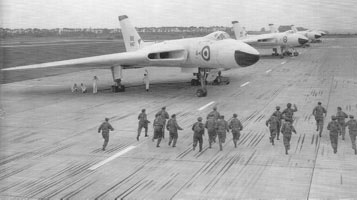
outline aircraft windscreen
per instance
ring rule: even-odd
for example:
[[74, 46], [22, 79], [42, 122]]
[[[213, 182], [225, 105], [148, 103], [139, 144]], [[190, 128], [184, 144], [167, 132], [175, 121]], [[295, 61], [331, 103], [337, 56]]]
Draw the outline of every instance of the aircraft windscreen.
[[206, 36], [209, 38], [215, 40], [219, 40], [230, 39], [231, 37], [225, 32], [221, 31], [217, 31], [217, 32], [212, 33]]

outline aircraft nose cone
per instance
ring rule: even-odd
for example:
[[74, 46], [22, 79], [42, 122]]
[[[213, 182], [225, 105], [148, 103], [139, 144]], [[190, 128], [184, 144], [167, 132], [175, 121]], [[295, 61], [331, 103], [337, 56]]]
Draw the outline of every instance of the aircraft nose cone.
[[321, 37], [321, 35], [317, 34], [315, 34], [315, 39], [317, 39]]
[[308, 40], [303, 38], [298, 38], [299, 45], [300, 44], [302, 45], [308, 42]]
[[246, 67], [255, 64], [260, 58], [259, 54], [254, 54], [241, 51], [237, 50], [235, 52], [235, 60], [238, 65], [242, 67]]

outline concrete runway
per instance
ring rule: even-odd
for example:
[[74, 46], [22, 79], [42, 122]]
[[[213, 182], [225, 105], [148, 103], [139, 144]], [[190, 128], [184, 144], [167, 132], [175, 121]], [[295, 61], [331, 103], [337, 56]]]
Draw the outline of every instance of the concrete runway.
[[[145, 69], [125, 70], [123, 83], [130, 86], [125, 93], [111, 93], [109, 89], [112, 81], [110, 70], [91, 70], [5, 84], [1, 84], [1, 116], [0, 199], [157, 199], [353, 199], [357, 198], [357, 156], [353, 152], [348, 134], [344, 141], [339, 138], [338, 153], [334, 155], [326, 129], [330, 116], [336, 113], [337, 106], [341, 106], [346, 113], [357, 115], [357, 38], [343, 39], [326, 39], [320, 44], [313, 44], [311, 48], [300, 49], [301, 55], [284, 59], [264, 57], [255, 66], [222, 73], [231, 79], [230, 85], [208, 86], [208, 97], [198, 98], [194, 96], [196, 88], [189, 85], [192, 75], [180, 73], [178, 68], [148, 68], [153, 84], [149, 93], [145, 92], [141, 79]], [[231, 133], [227, 133], [227, 139], [223, 151], [219, 151], [218, 143], [208, 150], [208, 135], [204, 135], [204, 149], [202, 153], [192, 150], [192, 125], [199, 116], [205, 117], [212, 109], [213, 105], [218, 105], [218, 111], [229, 119], [236, 112], [244, 127], [238, 148], [234, 148]], [[178, 124], [185, 129], [179, 132], [177, 148], [168, 147], [168, 132], [159, 149], [151, 140], [153, 129], [149, 127], [149, 138], [142, 137], [136, 142], [137, 117], [142, 108], [146, 108], [149, 120], [153, 122], [154, 114], [166, 105], [170, 115], [176, 112]], [[282, 139], [273, 146], [269, 142], [269, 133], [265, 122], [278, 105], [285, 109], [287, 102], [295, 103], [298, 108], [294, 125], [297, 131], [292, 137], [290, 155], [285, 155]], [[328, 113], [322, 138], [318, 137], [312, 112], [318, 101], [322, 102]], [[106, 151], [101, 150], [103, 140], [96, 130], [105, 117], [109, 117], [115, 131], [111, 132], [109, 144]], [[85, 83], [91, 92], [91, 80], [94, 75], [99, 76], [99, 94], [70, 93], [72, 83]]]

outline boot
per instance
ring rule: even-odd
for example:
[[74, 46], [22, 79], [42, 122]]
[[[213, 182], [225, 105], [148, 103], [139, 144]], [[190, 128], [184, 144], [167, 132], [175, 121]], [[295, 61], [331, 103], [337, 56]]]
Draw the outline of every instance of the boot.
[[136, 137], [137, 141], [139, 141], [139, 136]]
[[161, 138], [159, 138], [157, 142], [157, 146], [155, 147], [160, 147]]
[[288, 155], [288, 150], [289, 149], [285, 148], [286, 151], [285, 152], [286, 155]]
[[211, 146], [212, 142], [210, 140], [209, 144], [209, 148], [213, 148]]
[[271, 137], [270, 136], [269, 138], [270, 144], [272, 141]]
[[357, 155], [357, 149], [355, 149], [355, 155]]
[[334, 154], [338, 153], [337, 152], [337, 148], [334, 148]]
[[235, 139], [234, 143], [236, 149], [237, 147], [237, 141]]
[[274, 145], [274, 139], [272, 139], [272, 145]]

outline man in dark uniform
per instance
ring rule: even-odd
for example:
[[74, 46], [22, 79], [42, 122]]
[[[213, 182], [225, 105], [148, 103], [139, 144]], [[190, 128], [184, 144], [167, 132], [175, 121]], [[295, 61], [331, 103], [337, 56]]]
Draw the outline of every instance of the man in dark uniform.
[[204, 130], [204, 124], [202, 122], [202, 117], [198, 117], [197, 122], [193, 124], [192, 129], [194, 131], [193, 140], [193, 151], [194, 151], [197, 145], [197, 141], [199, 144], [199, 152], [203, 151], [202, 150], [203, 140], [202, 136], [204, 135], [205, 128]]
[[274, 141], [275, 137], [276, 136], [279, 129], [278, 128], [279, 121], [278, 120], [277, 115], [276, 117], [274, 113], [266, 122], [266, 124], [267, 128], [269, 124], [270, 136], [270, 144], [271, 142], [273, 146], [274, 145]]
[[157, 139], [157, 147], [160, 147], [160, 143], [162, 139], [163, 135], [164, 120], [163, 120], [161, 115], [157, 113], [155, 116], [156, 117], [153, 124], [154, 128], [154, 135], [152, 140], [155, 141], [153, 140]]
[[165, 132], [165, 130], [166, 120], [169, 119], [169, 115], [167, 111], [166, 112], [166, 107], [164, 106], [157, 114], [161, 115], [161, 119], [163, 120], [164, 124], [162, 134], [162, 138], [164, 138]]
[[224, 150], [223, 149], [222, 144], [225, 143], [226, 135], [227, 130], [229, 133], [229, 127], [227, 121], [224, 120], [224, 116], [222, 114], [218, 120], [217, 119], [216, 126], [216, 131], [218, 135], [219, 144], [220, 148], [220, 151]]
[[296, 131], [291, 122], [290, 118], [286, 118], [285, 121], [287, 122], [283, 122], [283, 124], [281, 130], [281, 131], [283, 135], [283, 141], [285, 148], [285, 152], [287, 156], [288, 154], [288, 150], [290, 150], [290, 142], [292, 134], [293, 131], [296, 135]]
[[139, 121], [138, 126], [137, 141], [139, 141], [139, 139], [141, 132], [142, 128], [146, 129], [145, 130], [145, 137], [148, 137], [148, 123], [149, 123], [151, 122], [147, 120], [147, 116], [145, 112], [147, 110], [143, 109], [142, 108], [142, 112], [138, 115], [138, 119]]
[[316, 131], [319, 131], [319, 136], [321, 137], [324, 121], [324, 117], [326, 116], [326, 110], [322, 105], [321, 107], [321, 102], [318, 102], [318, 105], [314, 108], [312, 113], [315, 117], [316, 123], [317, 128]]
[[209, 139], [209, 148], [212, 148], [212, 143], [215, 143], [216, 141], [216, 121], [213, 116], [210, 116], [207, 120], [205, 124], [205, 128], [207, 128]]
[[292, 124], [293, 122], [293, 118], [294, 112], [297, 112], [297, 108], [295, 104], [294, 105], [294, 109], [291, 108], [292, 104], [290, 103], [289, 103], [288, 102], [287, 107], [282, 113], [282, 115], [284, 115], [287, 120], [289, 120]]
[[98, 129], [98, 133], [102, 132], [102, 134], [104, 141], [102, 150], [104, 151], [109, 141], [109, 130], [114, 131], [113, 127], [111, 125], [108, 121], [109, 121], [109, 118], [105, 118], [105, 122], [102, 123]]
[[331, 145], [333, 149], [335, 154], [337, 153], [338, 141], [338, 134], [341, 129], [340, 124], [335, 120], [338, 119], [334, 116], [331, 116], [332, 121], [328, 123], [327, 130], [331, 131], [330, 132], [330, 137]]
[[217, 111], [217, 107], [215, 105], [213, 108], [213, 111], [212, 111], [207, 115], [206, 119], [210, 118], [208, 117], [213, 117], [215, 121], [219, 119], [220, 115], [221, 114]]
[[277, 140], [279, 140], [280, 131], [282, 123], [282, 112], [280, 110], [280, 106], [276, 106], [276, 111], [272, 114], [275, 115], [277, 118], [278, 124], [277, 133], [276, 131], [277, 136]]
[[178, 136], [178, 130], [183, 130], [177, 123], [176, 119], [176, 115], [174, 114], [170, 117], [172, 118], [168, 120], [166, 127], [169, 132], [170, 137], [169, 139], [169, 143], [168, 143], [170, 147], [172, 140], [173, 142], [173, 146], [171, 147], [176, 147], [176, 144]]
[[340, 127], [340, 135], [342, 135], [342, 140], [346, 139], [345, 138], [345, 127], [346, 127], [345, 123], [345, 119], [349, 117], [348, 116], [345, 112], [343, 112], [341, 107], [338, 107], [337, 110], [336, 119], [337, 117], [337, 122], [339, 123]]
[[349, 129], [349, 134], [351, 139], [352, 145], [352, 149], [354, 149], [356, 155], [357, 153], [356, 143], [357, 129], [357, 121], [355, 120], [353, 115], [351, 115], [349, 116], [350, 120], [346, 123], [346, 125]]
[[244, 130], [243, 129], [243, 127], [240, 121], [237, 117], [237, 114], [233, 114], [233, 117], [229, 124], [229, 129], [233, 130], [232, 131], [233, 141], [235, 148], [237, 148], [237, 141], [239, 140], [240, 136], [240, 131]]

